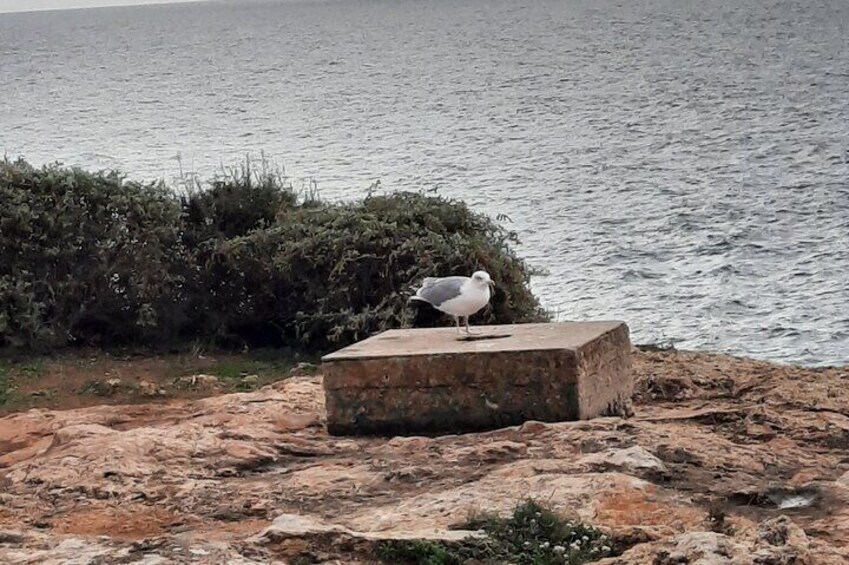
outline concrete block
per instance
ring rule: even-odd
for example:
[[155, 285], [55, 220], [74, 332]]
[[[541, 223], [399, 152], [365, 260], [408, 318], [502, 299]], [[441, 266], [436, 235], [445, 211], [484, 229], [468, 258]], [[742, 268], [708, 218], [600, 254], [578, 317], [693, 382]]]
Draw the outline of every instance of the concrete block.
[[493, 429], [535, 420], [547, 422], [586, 419], [604, 415], [619, 415], [629, 410], [633, 384], [630, 368], [629, 328], [622, 322], [608, 322], [580, 322], [472, 327], [478, 334], [472, 339], [459, 340], [455, 328], [391, 330], [325, 356], [322, 361], [329, 433], [337, 435], [379, 434], [392, 435], [454, 433]]

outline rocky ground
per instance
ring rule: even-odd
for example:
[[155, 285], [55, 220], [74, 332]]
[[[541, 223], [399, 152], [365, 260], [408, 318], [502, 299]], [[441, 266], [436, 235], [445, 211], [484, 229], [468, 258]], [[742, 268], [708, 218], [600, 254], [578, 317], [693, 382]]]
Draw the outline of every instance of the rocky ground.
[[0, 562], [12, 564], [305, 563], [372, 563], [379, 540], [412, 538], [457, 539], [468, 534], [454, 528], [478, 512], [506, 513], [529, 496], [609, 533], [619, 555], [596, 562], [608, 564], [844, 564], [849, 560], [849, 370], [785, 367], [709, 354], [634, 351], [634, 365], [638, 380], [634, 417], [551, 424], [536, 422], [486, 433], [425, 438], [340, 438], [328, 436], [323, 427], [323, 394], [320, 376], [296, 376], [247, 392], [147, 404], [90, 406], [61, 411], [38, 408], [0, 418]]

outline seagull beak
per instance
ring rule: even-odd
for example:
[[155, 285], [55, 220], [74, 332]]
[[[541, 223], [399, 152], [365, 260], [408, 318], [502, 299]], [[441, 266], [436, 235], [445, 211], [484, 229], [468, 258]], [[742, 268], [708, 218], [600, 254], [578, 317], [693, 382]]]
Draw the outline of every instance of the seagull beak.
[[489, 280], [487, 284], [492, 287], [493, 287], [494, 289], [495, 285], [494, 281], [490, 280]]

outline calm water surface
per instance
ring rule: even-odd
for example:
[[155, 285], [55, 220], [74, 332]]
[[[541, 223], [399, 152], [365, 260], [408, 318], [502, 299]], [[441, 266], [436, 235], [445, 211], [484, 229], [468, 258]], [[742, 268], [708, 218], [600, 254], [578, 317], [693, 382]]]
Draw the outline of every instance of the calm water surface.
[[533, 288], [560, 319], [619, 318], [629, 321], [635, 342], [672, 341], [681, 346], [815, 365], [849, 362], [849, 2], [652, 0], [634, 1], [343, 0], [290, 2], [232, 2], [0, 15], [0, 150], [39, 163], [57, 160], [92, 168], [118, 167], [135, 179], [172, 178], [182, 166], [208, 177], [220, 166], [263, 151], [297, 179], [315, 178], [323, 198], [359, 198], [375, 179], [387, 190], [430, 190], [461, 199], [488, 214], [506, 213], [523, 241], [519, 253], [548, 274], [534, 278]]

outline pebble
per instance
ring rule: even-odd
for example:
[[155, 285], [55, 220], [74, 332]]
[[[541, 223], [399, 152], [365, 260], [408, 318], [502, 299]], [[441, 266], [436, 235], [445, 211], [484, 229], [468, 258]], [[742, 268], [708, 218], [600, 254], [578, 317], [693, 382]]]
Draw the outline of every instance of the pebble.
[[21, 532], [10, 530], [0, 530], [0, 543], [16, 544], [20, 544], [24, 541], [25, 537]]

